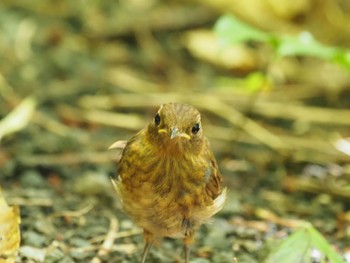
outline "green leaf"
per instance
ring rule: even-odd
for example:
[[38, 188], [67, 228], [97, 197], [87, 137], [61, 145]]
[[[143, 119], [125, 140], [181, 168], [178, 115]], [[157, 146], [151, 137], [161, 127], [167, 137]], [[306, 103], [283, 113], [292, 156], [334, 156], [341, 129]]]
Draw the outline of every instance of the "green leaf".
[[312, 249], [316, 249], [323, 255], [322, 262], [329, 262], [325, 259], [332, 263], [345, 263], [341, 256], [336, 253], [331, 246], [321, 234], [310, 224], [306, 223], [299, 229], [287, 238], [282, 241], [279, 246], [270, 253], [267, 258], [264, 262], [266, 263], [285, 262], [283, 263], [304, 262], [311, 262], [311, 253]]
[[310, 227], [308, 230], [310, 234], [311, 240], [312, 245], [325, 255], [332, 263], [344, 263], [344, 261], [341, 257], [341, 256], [336, 253], [330, 245], [325, 239], [314, 227]]
[[246, 94], [251, 94], [267, 89], [269, 86], [269, 79], [261, 72], [256, 71], [258, 72], [253, 72], [249, 74], [246, 78], [242, 79], [242, 78], [227, 77], [223, 77], [217, 78], [216, 88], [223, 90], [227, 92], [229, 91], [242, 92]]
[[227, 46], [239, 43], [246, 41], [251, 40], [262, 42], [269, 41], [270, 35], [243, 22], [231, 15], [225, 15], [220, 17], [216, 23], [214, 27], [214, 31], [218, 36], [220, 41], [223, 46]]
[[330, 60], [337, 54], [338, 50], [337, 48], [329, 47], [323, 45], [314, 39], [312, 35], [308, 32], [303, 32], [296, 36], [285, 36], [280, 38], [279, 44], [276, 49], [278, 55], [283, 56], [294, 56], [298, 55], [303, 56], [312, 56], [327, 60]]
[[350, 70], [350, 52], [346, 52], [345, 50], [339, 49], [337, 53], [334, 55], [333, 60], [336, 64], [337, 63], [342, 66], [348, 70]]
[[284, 240], [282, 242], [276, 249], [272, 251], [264, 262], [267, 263], [271, 263], [282, 262], [286, 263], [305, 262], [310, 262], [310, 237], [305, 229], [300, 229], [294, 233]]
[[309, 32], [303, 32], [296, 36], [291, 35], [287, 36], [283, 36], [265, 32], [249, 25], [231, 15], [224, 15], [218, 19], [214, 27], [214, 31], [218, 36], [220, 44], [224, 47], [247, 41], [256, 41], [266, 43], [270, 45], [278, 55], [282, 57], [287, 56], [311, 56], [330, 61], [337, 64], [350, 71], [350, 52], [344, 49], [336, 47], [331, 47], [324, 45], [316, 40]]
[[28, 123], [34, 112], [36, 106], [36, 102], [33, 98], [29, 97], [25, 99], [12, 111], [0, 121], [0, 140], [6, 135], [16, 132], [24, 128]]
[[267, 77], [261, 72], [254, 72], [250, 74], [249, 74], [246, 79], [246, 88], [249, 92], [253, 93], [265, 89], [263, 88], [267, 85], [268, 81]]

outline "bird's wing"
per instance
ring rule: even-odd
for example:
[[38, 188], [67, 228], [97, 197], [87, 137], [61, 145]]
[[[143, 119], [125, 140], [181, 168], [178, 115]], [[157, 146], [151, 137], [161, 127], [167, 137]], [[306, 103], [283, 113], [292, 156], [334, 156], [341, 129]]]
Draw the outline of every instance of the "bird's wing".
[[207, 151], [207, 159], [208, 157], [210, 167], [209, 168], [210, 173], [206, 185], [206, 191], [209, 196], [213, 199], [216, 199], [222, 192], [222, 177], [220, 172], [215, 158], [214, 155], [210, 149], [208, 140], [206, 143], [208, 144]]

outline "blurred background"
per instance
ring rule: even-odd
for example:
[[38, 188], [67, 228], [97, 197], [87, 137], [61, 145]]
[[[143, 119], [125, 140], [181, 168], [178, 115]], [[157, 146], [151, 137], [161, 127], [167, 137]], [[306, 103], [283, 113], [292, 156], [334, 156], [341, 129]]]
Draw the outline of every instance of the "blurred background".
[[[249, 0], [161, 1], [157, 0], [81, 1], [31, 1], [5, 0], [0, 3], [0, 149], [0, 183], [9, 206], [20, 206], [20, 245], [16, 262], [138, 262], [143, 246], [141, 233], [123, 213], [111, 187], [109, 177], [115, 176], [120, 150], [106, 150], [116, 140], [126, 140], [149, 123], [162, 103], [174, 101], [192, 104], [202, 112], [204, 132], [209, 138], [230, 193], [226, 206], [210, 225], [202, 227], [192, 252], [193, 262], [232, 262], [235, 256], [239, 262], [277, 262], [270, 258], [274, 248], [306, 221], [321, 232], [330, 246], [350, 263], [349, 191], [350, 173], [350, 73], [350, 2], [345, 0]], [[166, 240], [160, 247], [152, 250], [150, 262], [180, 262], [182, 248], [179, 240]], [[313, 257], [321, 263], [325, 253], [315, 254], [312, 246], [305, 244], [304, 262]], [[304, 248], [290, 246], [292, 254]], [[105, 240], [113, 241], [109, 247], [105, 247]]]

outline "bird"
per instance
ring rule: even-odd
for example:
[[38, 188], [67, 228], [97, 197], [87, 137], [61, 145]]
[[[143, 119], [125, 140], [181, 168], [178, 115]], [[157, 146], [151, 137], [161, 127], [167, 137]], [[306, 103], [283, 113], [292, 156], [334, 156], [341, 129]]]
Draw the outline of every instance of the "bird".
[[184, 249], [184, 262], [189, 263], [190, 255], [190, 248], [194, 241], [194, 235], [202, 223], [208, 222], [211, 217], [223, 208], [226, 197], [227, 189], [222, 187], [222, 176], [208, 140], [203, 134], [200, 112], [191, 105], [173, 102], [161, 105], [153, 120], [126, 143], [117, 166], [117, 177], [112, 182], [119, 198], [124, 211], [134, 222], [138, 226], [143, 229], [143, 233], [145, 244], [140, 263], [145, 263], [150, 250], [154, 244], [159, 244], [164, 237], [183, 239]]

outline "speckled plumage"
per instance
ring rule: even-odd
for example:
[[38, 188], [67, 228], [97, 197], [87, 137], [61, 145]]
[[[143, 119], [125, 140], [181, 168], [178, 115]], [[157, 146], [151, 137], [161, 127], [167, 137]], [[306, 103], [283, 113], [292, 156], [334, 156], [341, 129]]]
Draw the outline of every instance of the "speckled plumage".
[[[186, 247], [192, 243], [194, 232], [198, 227], [221, 209], [224, 203], [226, 195], [226, 189], [222, 190], [221, 183], [222, 179], [214, 156], [210, 148], [207, 138], [203, 136], [200, 124], [200, 113], [190, 105], [175, 103], [169, 103], [161, 106], [157, 114], [160, 121], [154, 120], [146, 127], [133, 137], [126, 145], [118, 165], [118, 176], [115, 185], [124, 210], [135, 222], [138, 226], [144, 229], [145, 243], [151, 245], [163, 237], [183, 238]], [[146, 248], [142, 262], [144, 262], [148, 252]]]

